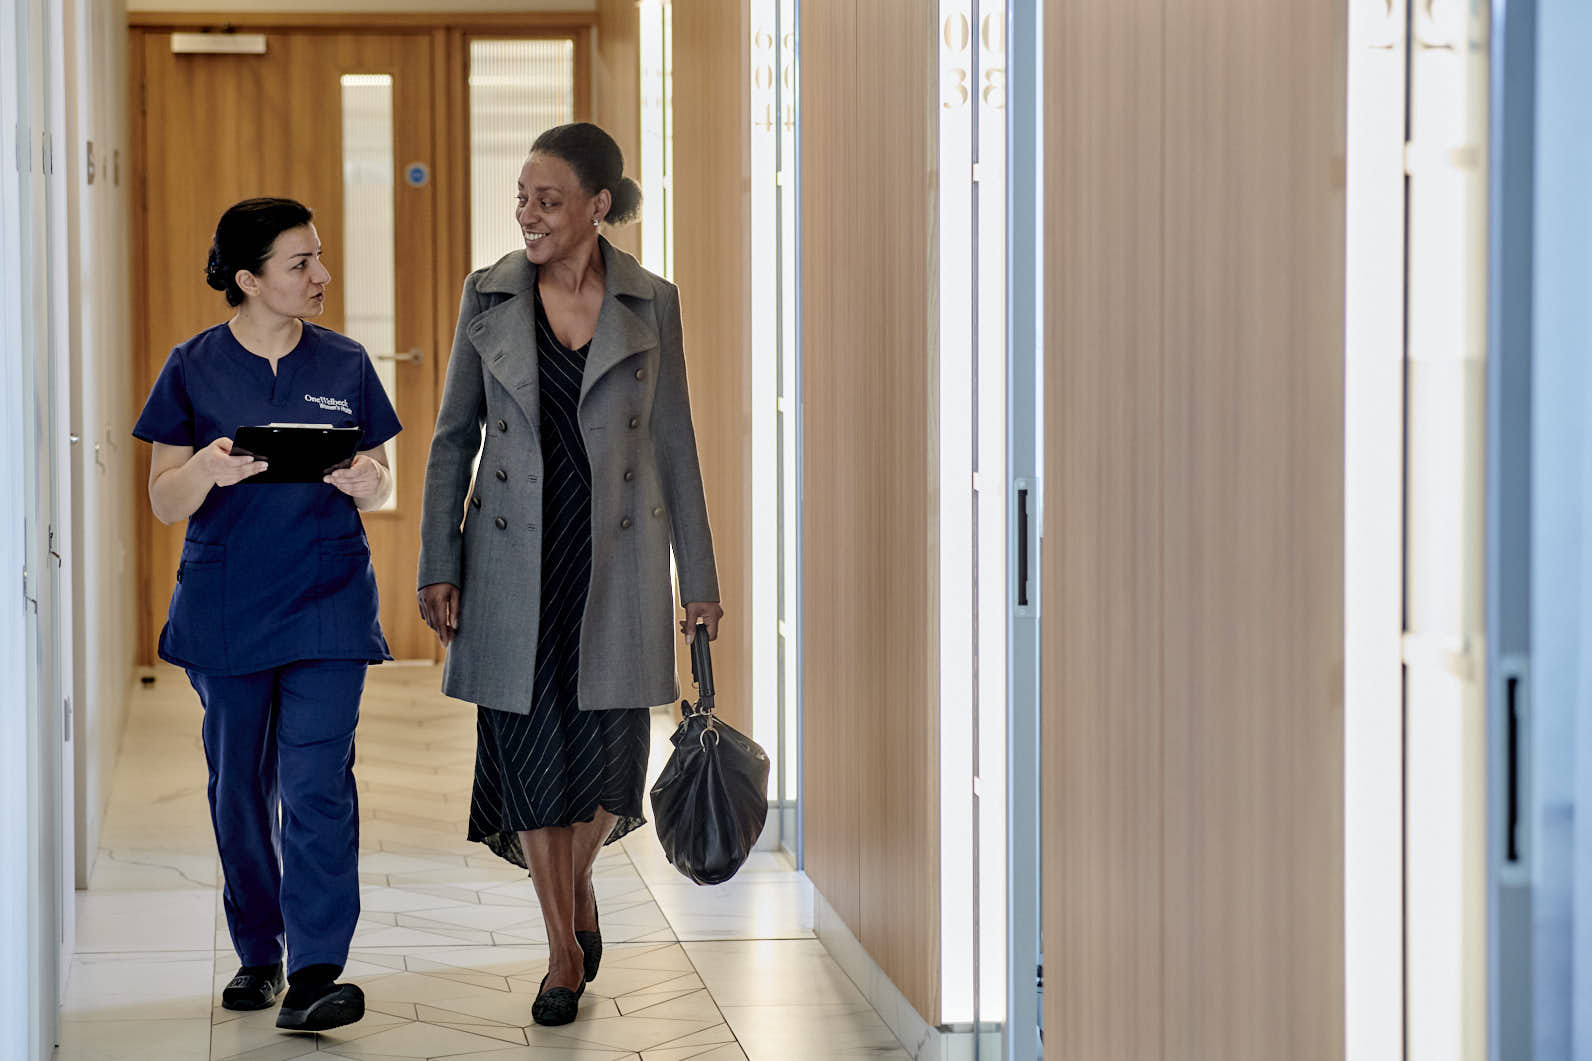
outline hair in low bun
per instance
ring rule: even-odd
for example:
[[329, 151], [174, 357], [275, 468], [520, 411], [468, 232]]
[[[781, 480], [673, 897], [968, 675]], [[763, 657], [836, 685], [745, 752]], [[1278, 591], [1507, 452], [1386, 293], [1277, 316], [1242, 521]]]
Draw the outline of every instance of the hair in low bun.
[[216, 291], [226, 292], [232, 281], [232, 277], [227, 270], [217, 247], [213, 243], [209, 253], [206, 271], [206, 283]]
[[626, 175], [611, 189], [612, 204], [605, 220], [612, 224], [625, 224], [637, 219], [640, 213], [643, 196], [639, 184]]
[[538, 136], [531, 148], [531, 154], [547, 154], [561, 159], [571, 166], [587, 195], [594, 196], [604, 190], [609, 191], [612, 202], [604, 221], [614, 225], [627, 223], [639, 216], [642, 196], [639, 184], [624, 175], [622, 151], [611, 136], [597, 125], [585, 121], [552, 127]]
[[258, 274], [271, 255], [276, 239], [281, 233], [313, 222], [313, 211], [295, 200], [282, 198], [254, 198], [237, 203], [224, 212], [217, 224], [206, 266], [206, 282], [213, 289], [224, 292], [229, 306], [240, 306], [247, 296], [236, 284], [236, 273], [244, 271]]

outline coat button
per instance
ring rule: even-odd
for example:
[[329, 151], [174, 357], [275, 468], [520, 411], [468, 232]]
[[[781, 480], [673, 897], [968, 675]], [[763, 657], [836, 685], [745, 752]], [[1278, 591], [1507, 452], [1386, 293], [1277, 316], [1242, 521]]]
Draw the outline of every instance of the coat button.
[[471, 504], [474, 508], [479, 509], [483, 505], [479, 496], [476, 496], [471, 498]]
[[639, 418], [633, 416], [629, 421], [629, 426], [632, 430], [639, 426]]
[[623, 475], [624, 481], [629, 482], [634, 480], [634, 472], [631, 470], [626, 470]]
[[506, 433], [507, 429], [507, 425], [505, 420], [499, 419], [496, 426], [500, 433]]
[[637, 380], [643, 380], [645, 377], [645, 369], [639, 368], [635, 371], [634, 375]]
[[652, 510], [652, 514], [655, 518], [663, 516], [664, 510], [660, 505], [660, 507], [656, 507]]
[[507, 474], [504, 469], [500, 468], [495, 473], [496, 478], [501, 482], [507, 480]]
[[494, 522], [497, 528], [501, 530], [507, 528], [507, 520], [503, 517], [497, 517]]
[[621, 520], [621, 529], [629, 529], [632, 525], [632, 521], [627, 517]]

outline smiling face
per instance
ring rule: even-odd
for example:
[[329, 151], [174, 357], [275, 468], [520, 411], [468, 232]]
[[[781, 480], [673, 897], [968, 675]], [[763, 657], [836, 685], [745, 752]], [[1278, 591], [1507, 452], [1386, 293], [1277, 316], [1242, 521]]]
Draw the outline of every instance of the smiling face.
[[241, 270], [237, 273], [236, 282], [252, 304], [284, 317], [310, 318], [319, 316], [324, 310], [325, 290], [332, 278], [321, 261], [321, 244], [313, 224], [306, 224], [282, 232], [273, 243], [270, 253], [258, 273]]
[[606, 189], [590, 196], [585, 192], [573, 168], [563, 159], [547, 154], [531, 154], [522, 168], [517, 185], [515, 217], [524, 237], [527, 259], [539, 267], [574, 256], [578, 252], [585, 252], [598, 236], [593, 222], [607, 213], [611, 198]]

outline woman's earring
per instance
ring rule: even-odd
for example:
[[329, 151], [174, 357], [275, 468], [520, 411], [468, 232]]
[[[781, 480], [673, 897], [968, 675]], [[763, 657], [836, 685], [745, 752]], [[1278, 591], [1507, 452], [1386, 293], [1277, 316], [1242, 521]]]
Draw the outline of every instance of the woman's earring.
[[594, 218], [592, 223], [594, 228], [600, 228], [601, 222], [601, 218]]

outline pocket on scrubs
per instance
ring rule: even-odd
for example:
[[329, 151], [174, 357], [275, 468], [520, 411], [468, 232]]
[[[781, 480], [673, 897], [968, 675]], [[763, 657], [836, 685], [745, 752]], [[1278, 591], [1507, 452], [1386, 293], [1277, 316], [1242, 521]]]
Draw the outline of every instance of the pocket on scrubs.
[[370, 655], [373, 632], [378, 620], [378, 594], [368, 545], [362, 535], [324, 540], [318, 550], [319, 635], [321, 652], [326, 655], [365, 659]]
[[225, 587], [226, 548], [224, 544], [205, 543], [186, 538], [183, 545], [169, 610], [166, 637], [168, 650], [177, 657], [202, 669], [227, 667], [226, 629], [227, 605]]

